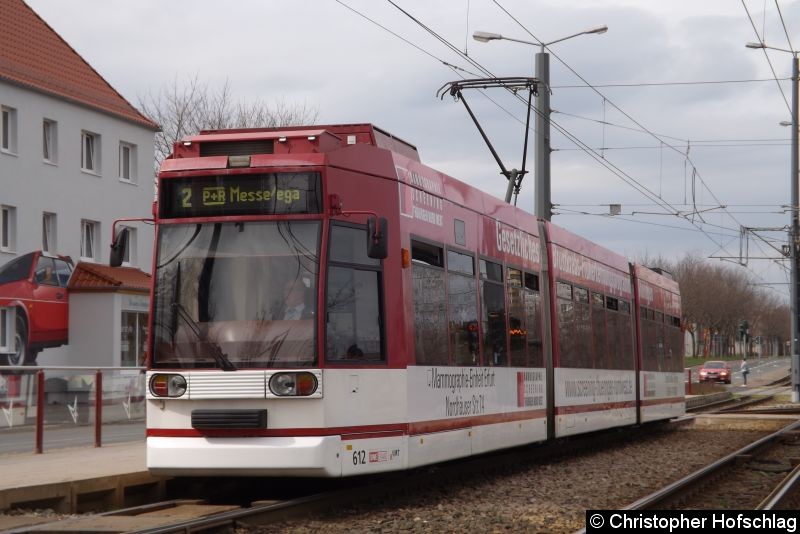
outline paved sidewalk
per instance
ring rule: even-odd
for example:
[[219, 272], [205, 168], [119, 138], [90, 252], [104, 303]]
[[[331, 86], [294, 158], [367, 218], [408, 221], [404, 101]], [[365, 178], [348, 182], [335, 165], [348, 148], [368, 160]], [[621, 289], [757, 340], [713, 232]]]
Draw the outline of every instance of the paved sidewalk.
[[41, 454], [27, 453], [12, 453], [0, 455], [0, 491], [12, 488], [81, 480], [116, 475], [142, 472], [146, 471], [145, 454], [145, 441], [138, 441], [104, 446], [99, 448], [87, 447], [60, 449]]
[[88, 447], [61, 449], [39, 455], [32, 453], [14, 453], [0, 455], [0, 513], [9, 508], [52, 508], [63, 513], [71, 513], [100, 508], [121, 507], [142, 495], [163, 495], [165, 477], [157, 477], [149, 474], [146, 468], [145, 442], [141, 441], [110, 445], [99, 448]]

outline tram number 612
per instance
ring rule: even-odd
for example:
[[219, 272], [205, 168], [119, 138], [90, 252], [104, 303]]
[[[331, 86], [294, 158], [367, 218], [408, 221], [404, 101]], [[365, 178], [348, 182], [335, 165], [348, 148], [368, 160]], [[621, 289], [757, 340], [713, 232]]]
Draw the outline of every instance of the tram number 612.
[[353, 452], [353, 464], [354, 466], [366, 464], [366, 451], [362, 450], [357, 450]]

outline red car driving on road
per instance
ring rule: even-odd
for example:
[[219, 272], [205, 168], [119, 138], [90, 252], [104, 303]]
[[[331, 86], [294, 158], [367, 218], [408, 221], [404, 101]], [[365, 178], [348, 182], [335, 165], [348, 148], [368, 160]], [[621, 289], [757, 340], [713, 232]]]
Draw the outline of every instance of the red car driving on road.
[[723, 382], [727, 384], [731, 383], [732, 370], [729, 364], [723, 361], [709, 361], [704, 364], [699, 373], [699, 381], [702, 382], [708, 381], [713, 382]]
[[15, 311], [13, 352], [0, 354], [0, 365], [34, 365], [38, 352], [45, 348], [60, 346], [68, 342], [68, 303], [67, 284], [73, 269], [72, 260], [68, 257], [51, 255], [41, 251], [35, 251], [19, 257], [0, 267], [0, 308]]

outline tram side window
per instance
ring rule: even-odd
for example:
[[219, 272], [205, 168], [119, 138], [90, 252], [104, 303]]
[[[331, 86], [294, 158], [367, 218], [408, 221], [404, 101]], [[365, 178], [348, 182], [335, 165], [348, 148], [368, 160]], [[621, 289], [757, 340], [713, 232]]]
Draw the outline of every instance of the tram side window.
[[575, 336], [576, 354], [577, 360], [576, 365], [581, 368], [592, 368], [592, 339], [589, 294], [588, 290], [578, 287], [574, 287], [575, 307]]
[[654, 369], [659, 371], [663, 370], [663, 356], [662, 351], [659, 345], [659, 325], [656, 321], [656, 310], [648, 309], [650, 345], [651, 349], [651, 358], [653, 362]]
[[634, 339], [632, 333], [632, 326], [631, 307], [629, 301], [620, 299], [618, 304], [620, 323], [619, 330], [620, 336], [619, 341], [620, 369], [631, 370], [635, 368], [634, 347]]
[[482, 314], [484, 338], [484, 364], [496, 366], [507, 366], [506, 348], [507, 344], [507, 334], [502, 265], [485, 260], [480, 260], [482, 303]]
[[592, 343], [594, 351], [594, 368], [607, 368], [610, 364], [608, 357], [605, 306], [605, 300], [603, 294], [592, 293], [591, 313], [592, 315]]
[[660, 372], [668, 370], [671, 364], [668, 360], [669, 358], [669, 352], [667, 349], [665, 335], [664, 314], [658, 311], [654, 311], [654, 322], [653, 326], [654, 332], [654, 342]]
[[560, 367], [578, 367], [577, 349], [575, 341], [575, 303], [573, 299], [573, 289], [570, 284], [562, 282], [557, 282], [556, 287], [558, 309], [559, 341], [560, 356], [559, 363]]
[[527, 332], [525, 309], [525, 303], [523, 287], [523, 273], [519, 269], [507, 268], [507, 285], [509, 324], [510, 350], [510, 362], [512, 366], [519, 367], [524, 367], [528, 366], [528, 361], [526, 348]]
[[619, 302], [617, 298], [606, 296], [605, 300], [607, 332], [607, 340], [610, 364], [612, 369], [621, 369], [622, 361], [621, 350], [623, 350], [619, 343], [620, 339], [619, 333], [621, 326], [621, 319], [618, 312], [619, 308]]
[[544, 363], [542, 339], [542, 302], [539, 290], [539, 275], [530, 273], [524, 273], [524, 291], [525, 313], [527, 336], [528, 360], [528, 366], [536, 368], [544, 367]]
[[452, 365], [463, 366], [471, 366], [480, 364], [478, 328], [477, 293], [474, 260], [472, 256], [453, 251], [448, 251], [447, 256], [450, 347]]
[[683, 333], [681, 329], [680, 317], [669, 316], [669, 326], [667, 327], [670, 346], [673, 354], [671, 372], [680, 372], [683, 370], [684, 362], [684, 352]]
[[613, 369], [626, 370], [634, 369], [634, 355], [631, 318], [629, 301], [612, 297], [606, 297], [607, 312], [608, 336], [611, 365]]
[[348, 226], [332, 225], [331, 232], [326, 304], [326, 359], [334, 361], [384, 361], [383, 346], [381, 288], [382, 271], [380, 263], [360, 253], [353, 243], [357, 240], [362, 249], [367, 237], [366, 229]]
[[448, 365], [448, 338], [447, 334], [445, 277], [443, 249], [437, 246], [412, 240], [411, 250], [413, 289], [414, 325], [416, 363], [420, 365]]
[[655, 311], [648, 308], [648, 331], [651, 363], [652, 361], [653, 370], [661, 371], [661, 364], [659, 355], [657, 325], [655, 322]]
[[640, 311], [641, 325], [641, 331], [643, 358], [643, 369], [647, 371], [659, 371], [657, 352], [655, 346], [654, 333], [654, 327], [652, 319], [654, 313], [648, 308], [642, 307]]
[[650, 348], [648, 344], [649, 334], [649, 323], [647, 319], [647, 308], [644, 306], [640, 306], [639, 315], [639, 331], [638, 335], [641, 341], [642, 357], [642, 369], [649, 371], [653, 370], [650, 355]]

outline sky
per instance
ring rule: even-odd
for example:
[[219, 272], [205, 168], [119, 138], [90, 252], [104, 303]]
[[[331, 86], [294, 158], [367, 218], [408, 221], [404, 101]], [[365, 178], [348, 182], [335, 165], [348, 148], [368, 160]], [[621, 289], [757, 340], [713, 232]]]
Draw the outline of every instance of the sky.
[[[132, 104], [164, 87], [195, 78], [214, 87], [229, 82], [236, 99], [304, 105], [317, 109], [319, 123], [372, 123], [416, 145], [425, 164], [499, 197], [505, 196], [505, 179], [461, 103], [435, 94], [448, 81], [487, 76], [533, 76], [536, 46], [508, 41], [477, 42], [470, 37], [477, 30], [534, 42], [550, 42], [605, 23], [608, 33], [578, 36], [550, 46], [552, 127], [551, 160], [553, 222], [632, 259], [661, 256], [672, 261], [690, 252], [737, 267], [743, 249], [750, 252], [745, 267], [766, 290], [787, 296], [788, 263], [774, 260], [787, 237], [785, 230], [748, 232], [742, 241], [740, 227], [783, 229], [790, 222], [790, 130], [778, 124], [791, 119], [790, 53], [747, 49], [745, 43], [761, 41], [779, 48], [800, 48], [800, 0], [487, 0], [354, 0], [234, 1], [186, 0], [166, 2], [154, 0], [26, 0], [28, 4]], [[467, 93], [467, 99], [507, 168], [521, 168], [526, 106], [501, 89]], [[533, 142], [517, 206], [534, 211]], [[609, 204], [621, 204], [621, 215], [609, 216]]]

